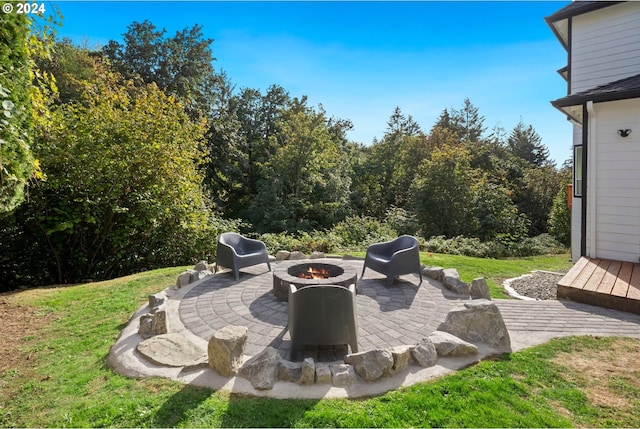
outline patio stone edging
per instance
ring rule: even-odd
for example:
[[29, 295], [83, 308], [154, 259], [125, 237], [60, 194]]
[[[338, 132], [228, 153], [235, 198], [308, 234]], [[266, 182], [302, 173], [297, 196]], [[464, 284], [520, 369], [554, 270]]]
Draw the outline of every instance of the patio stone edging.
[[[369, 381], [358, 375], [354, 366], [339, 362], [330, 363], [315, 362], [314, 385], [288, 382], [275, 383], [271, 397], [315, 397], [327, 394], [325, 389], [330, 389], [330, 397], [357, 396], [380, 393], [405, 385], [408, 385], [453, 371], [501, 351], [485, 345], [474, 355], [466, 354], [461, 361], [454, 357], [454, 361], [445, 360], [442, 364], [426, 369], [419, 366], [411, 354], [416, 345], [391, 346], [386, 350], [393, 354], [393, 367], [382, 376]], [[127, 326], [110, 352], [107, 363], [118, 372], [133, 377], [156, 375], [214, 388], [256, 394], [272, 390], [246, 390], [250, 383], [241, 376], [224, 377], [211, 370], [206, 361], [202, 364], [171, 368], [148, 361], [137, 366], [134, 361], [140, 357], [130, 356], [128, 350], [134, 349], [140, 341], [140, 335], [132, 330], [139, 327], [140, 316], [149, 312], [151, 306], [155, 311], [164, 308], [168, 316], [167, 325], [170, 333], [179, 333], [194, 342], [206, 351], [206, 342], [196, 336], [188, 330], [177, 315], [181, 299], [191, 290], [203, 281], [211, 281], [201, 278], [185, 286], [174, 285], [150, 298], [148, 305], [143, 306], [132, 316], [131, 323]], [[292, 395], [288, 393], [292, 389], [299, 393]], [[305, 389], [310, 389], [308, 393], [302, 393]], [[452, 355], [442, 357], [448, 360]], [[351, 259], [347, 255], [342, 259]]]

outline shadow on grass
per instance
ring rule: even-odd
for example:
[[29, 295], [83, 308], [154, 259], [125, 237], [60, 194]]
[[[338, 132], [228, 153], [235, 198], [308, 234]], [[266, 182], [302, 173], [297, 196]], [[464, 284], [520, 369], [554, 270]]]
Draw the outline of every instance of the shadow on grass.
[[259, 397], [237, 394], [219, 394], [209, 388], [186, 385], [181, 390], [170, 397], [158, 410], [149, 425], [151, 427], [229, 427], [290, 427], [299, 426], [299, 422], [304, 421], [307, 412], [313, 409], [320, 400], [314, 399], [278, 399]]
[[292, 427], [299, 426], [298, 422], [304, 421], [306, 413], [314, 408], [319, 400], [309, 399], [289, 399], [285, 400], [279, 399], [251, 397], [239, 395], [231, 395], [229, 398], [228, 408], [222, 418], [221, 427]]
[[181, 390], [169, 398], [161, 407], [157, 412], [154, 417], [151, 427], [174, 427], [182, 423], [188, 423], [192, 412], [197, 408], [215, 392], [208, 388], [194, 386], [192, 385], [186, 385]]

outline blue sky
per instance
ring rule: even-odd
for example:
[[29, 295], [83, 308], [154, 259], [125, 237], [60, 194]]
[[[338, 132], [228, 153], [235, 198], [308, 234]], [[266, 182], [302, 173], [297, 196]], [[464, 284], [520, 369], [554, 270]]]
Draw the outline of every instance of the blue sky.
[[215, 40], [212, 46], [216, 70], [224, 70], [238, 88], [247, 87], [264, 91], [272, 84], [282, 85], [293, 97], [308, 96], [310, 105], [322, 104], [328, 115], [351, 120], [355, 126], [348, 138], [366, 144], [383, 137], [387, 121], [397, 105], [428, 133], [444, 108], [461, 108], [466, 97], [478, 108], [488, 128], [500, 125], [508, 134], [520, 120], [534, 127], [558, 164], [570, 157], [572, 127], [562, 114], [550, 105], [549, 101], [566, 95], [566, 84], [556, 71], [567, 64], [566, 53], [543, 19], [567, 5], [568, 1], [488, 1], [329, 2], [229, 2], [207, 1], [185, 2], [157, 1], [60, 1], [55, 3], [65, 18], [57, 36], [71, 38], [74, 42], [94, 47], [105, 44], [112, 39], [120, 41], [130, 23], [148, 19], [158, 28], [165, 28], [170, 36], [197, 23], [203, 26], [204, 36]]

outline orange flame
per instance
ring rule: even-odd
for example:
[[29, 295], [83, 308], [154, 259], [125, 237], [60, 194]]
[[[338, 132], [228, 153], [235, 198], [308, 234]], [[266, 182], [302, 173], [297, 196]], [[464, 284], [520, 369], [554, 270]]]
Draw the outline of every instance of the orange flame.
[[299, 278], [310, 279], [325, 279], [331, 276], [328, 270], [324, 269], [318, 269], [314, 268], [311, 266], [309, 266], [306, 272], [302, 272], [299, 276]]

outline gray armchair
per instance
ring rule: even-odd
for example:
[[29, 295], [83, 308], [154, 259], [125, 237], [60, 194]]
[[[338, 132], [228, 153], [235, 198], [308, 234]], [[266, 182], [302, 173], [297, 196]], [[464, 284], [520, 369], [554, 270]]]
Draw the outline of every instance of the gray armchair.
[[400, 275], [414, 273], [418, 273], [420, 277], [420, 285], [422, 282], [421, 266], [419, 258], [419, 245], [416, 238], [408, 235], [403, 235], [394, 240], [387, 242], [373, 244], [368, 247], [361, 277], [363, 276], [367, 267], [387, 276], [387, 286], [391, 286], [395, 278]]
[[337, 285], [322, 285], [306, 286], [297, 290], [296, 285], [290, 285], [288, 305], [288, 328], [291, 339], [291, 358], [295, 360], [300, 350], [303, 345], [323, 346], [348, 344], [352, 353], [358, 352], [357, 337], [356, 290], [354, 283], [347, 288]]
[[266, 263], [270, 272], [271, 270], [270, 263], [266, 245], [261, 241], [248, 238], [236, 233], [228, 232], [220, 235], [217, 246], [216, 259], [216, 273], [220, 266], [232, 269], [236, 280], [239, 280], [239, 269], [263, 263]]

